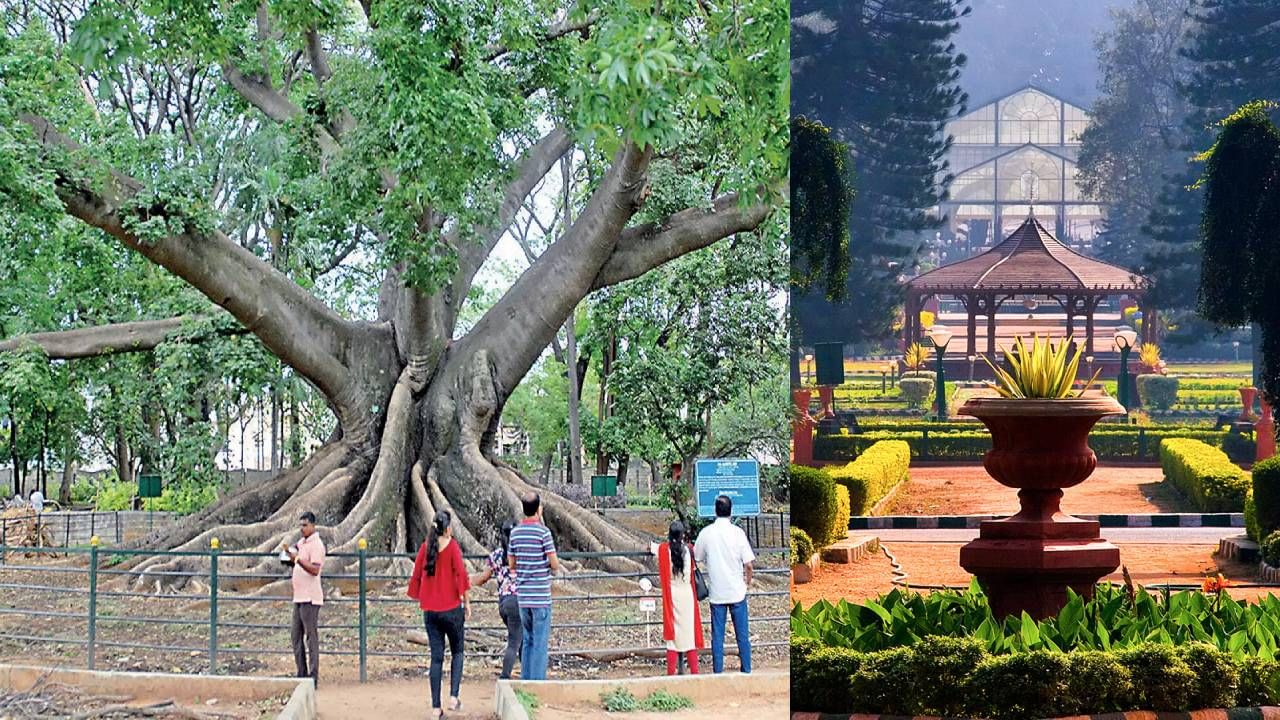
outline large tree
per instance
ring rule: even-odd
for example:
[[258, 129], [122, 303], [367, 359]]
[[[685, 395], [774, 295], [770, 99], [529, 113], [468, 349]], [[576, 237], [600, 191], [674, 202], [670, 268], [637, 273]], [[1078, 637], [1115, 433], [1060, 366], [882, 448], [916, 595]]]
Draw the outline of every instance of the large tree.
[[1145, 229], [1150, 212], [1158, 205], [1168, 177], [1185, 173], [1187, 156], [1183, 149], [1187, 108], [1181, 89], [1188, 77], [1189, 63], [1181, 53], [1191, 19], [1187, 12], [1193, 0], [1141, 0], [1132, 7], [1112, 9], [1114, 27], [1097, 38], [1100, 96], [1090, 111], [1090, 123], [1082, 135], [1078, 179], [1086, 193], [1109, 206], [1105, 230], [1094, 243], [1100, 257], [1136, 271], [1151, 262], [1146, 258], [1152, 242]]
[[[51, 1], [8, 11], [0, 55], [0, 213], [25, 217], [17, 242], [31, 243], [69, 216], [101, 232], [194, 287], [327, 399], [338, 422], [333, 438], [300, 465], [219, 503], [149, 542], [157, 547], [204, 548], [215, 535], [228, 548], [270, 551], [292, 534], [298, 512], [315, 510], [332, 549], [349, 551], [362, 536], [374, 547], [400, 550], [419, 542], [434, 511], [449, 506], [462, 519], [457, 536], [469, 552], [494, 539], [497, 518], [511, 515], [527, 482], [493, 456], [493, 434], [504, 402], [584, 297], [724, 238], [774, 225], [785, 188], [787, 5], [779, 0], [735, 2], [554, 2], [270, 0], [211, 3], [200, 0]], [[571, 150], [583, 155], [591, 180], [567, 228], [466, 333], [454, 332], [476, 275], [538, 182]], [[625, 532], [551, 494], [546, 518], [568, 547], [597, 550], [629, 543]], [[706, 178], [709, 192], [694, 204], [645, 223], [635, 219], [654, 186], [649, 170], [661, 164]], [[351, 262], [373, 267], [377, 302], [325, 303], [321, 271]], [[52, 356], [86, 354], [45, 338], [35, 339]], [[195, 569], [193, 560], [148, 563], [152, 569]]]
[[804, 0], [793, 3], [793, 112], [832, 129], [835, 139], [847, 144], [857, 176], [856, 193], [850, 204], [849, 243], [851, 258], [844, 297], [836, 303], [820, 292], [797, 293], [792, 301], [793, 333], [801, 343], [876, 340], [891, 336], [893, 316], [901, 302], [900, 276], [911, 267], [920, 247], [942, 220], [929, 210], [937, 206], [947, 181], [945, 124], [963, 110], [967, 99], [957, 83], [965, 59], [952, 43], [962, 17], [969, 12], [967, 0], [846, 0], [837, 3]]

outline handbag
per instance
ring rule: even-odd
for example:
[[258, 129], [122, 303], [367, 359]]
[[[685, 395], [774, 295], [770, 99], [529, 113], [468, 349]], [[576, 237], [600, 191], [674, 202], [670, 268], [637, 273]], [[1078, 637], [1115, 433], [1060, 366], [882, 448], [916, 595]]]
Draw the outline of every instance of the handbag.
[[695, 596], [698, 601], [703, 601], [709, 599], [709, 589], [702, 572], [698, 567], [695, 560], [693, 560], [692, 553], [690, 553], [690, 559], [693, 564], [694, 572], [694, 576]]

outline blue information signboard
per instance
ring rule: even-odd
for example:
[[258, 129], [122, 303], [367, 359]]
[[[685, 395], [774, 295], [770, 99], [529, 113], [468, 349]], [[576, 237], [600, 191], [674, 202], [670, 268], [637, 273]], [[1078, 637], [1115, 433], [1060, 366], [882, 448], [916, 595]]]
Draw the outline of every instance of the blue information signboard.
[[715, 513], [714, 505], [717, 497], [722, 494], [732, 498], [734, 517], [758, 515], [760, 511], [759, 470], [757, 461], [750, 459], [700, 459], [696, 461], [695, 484], [699, 517], [713, 517]]

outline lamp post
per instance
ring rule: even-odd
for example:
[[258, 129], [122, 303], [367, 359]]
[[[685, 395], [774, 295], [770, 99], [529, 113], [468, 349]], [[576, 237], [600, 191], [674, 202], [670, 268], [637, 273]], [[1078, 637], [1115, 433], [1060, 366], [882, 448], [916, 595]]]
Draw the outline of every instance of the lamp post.
[[1233, 341], [1232, 344], [1235, 356], [1235, 359], [1238, 363], [1239, 359], [1239, 351], [1240, 341]]
[[1088, 376], [1092, 378], [1093, 374], [1093, 370], [1094, 356], [1089, 355], [1085, 358], [1087, 365], [1087, 372]]
[[881, 394], [884, 395], [886, 394], [887, 384], [887, 376], [890, 371], [890, 367], [887, 363], [881, 367], [882, 381], [882, 385]]
[[1137, 332], [1127, 328], [1115, 332], [1114, 343], [1120, 353], [1120, 365], [1118, 394], [1120, 403], [1125, 407], [1126, 412], [1129, 408], [1128, 375], [1127, 365], [1129, 354], [1137, 339]]
[[945, 373], [943, 359], [947, 345], [952, 337], [952, 332], [943, 325], [934, 324], [926, 335], [937, 351], [937, 374], [936, 385], [938, 412], [937, 417], [938, 422], [945, 421], [947, 415], [946, 404]]
[[974, 378], [974, 364], [976, 360], [976, 355], [968, 355], [967, 360], [969, 364], [969, 375], [968, 379], [971, 384]]
[[811, 354], [806, 354], [804, 358], [809, 383], [814, 381], [814, 371], [813, 364], [814, 356]]

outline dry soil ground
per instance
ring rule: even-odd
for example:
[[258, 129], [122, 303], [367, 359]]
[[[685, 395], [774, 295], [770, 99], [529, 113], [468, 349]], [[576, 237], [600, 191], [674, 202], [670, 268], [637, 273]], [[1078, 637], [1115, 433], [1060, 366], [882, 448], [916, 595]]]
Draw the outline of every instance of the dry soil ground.
[[[980, 464], [912, 466], [909, 479], [886, 514], [915, 515], [1007, 514], [1018, 510], [1017, 491], [997, 484]], [[1062, 506], [1066, 513], [1100, 514], [1194, 512], [1194, 508], [1176, 491], [1163, 482], [1160, 467], [1104, 465], [1098, 467], [1091, 477], [1078, 486], [1065, 490]]]

